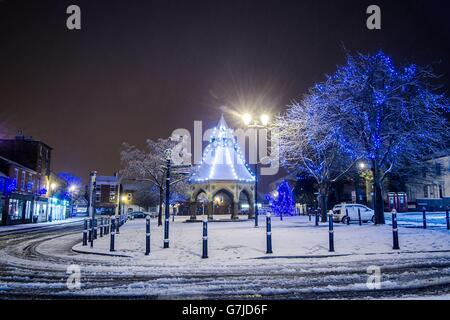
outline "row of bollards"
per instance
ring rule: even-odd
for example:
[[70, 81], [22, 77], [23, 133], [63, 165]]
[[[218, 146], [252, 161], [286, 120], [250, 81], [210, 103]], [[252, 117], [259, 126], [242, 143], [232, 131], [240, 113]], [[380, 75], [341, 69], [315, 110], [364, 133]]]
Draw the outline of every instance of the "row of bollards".
[[116, 227], [119, 228], [119, 223], [124, 224], [124, 219], [119, 219], [120, 223], [119, 221], [116, 225], [116, 219], [114, 215], [110, 218], [104, 218], [102, 217], [98, 219], [90, 219], [86, 218], [84, 221], [83, 230], [83, 238], [82, 245], [87, 247], [88, 241], [91, 243], [97, 238], [97, 236], [101, 237], [105, 236], [109, 234], [111, 235], [110, 247], [110, 251], [115, 251], [115, 241]]
[[[110, 233], [110, 250], [111, 252], [115, 251], [115, 238], [116, 232], [118, 233], [120, 225], [124, 223], [122, 216], [116, 221], [115, 215], [110, 218], [100, 219], [100, 237], [101, 237]], [[97, 219], [84, 219], [83, 238], [83, 246], [87, 246], [88, 238], [90, 242], [92, 238], [96, 239], [97, 233]], [[266, 213], [266, 254], [272, 254], [272, 236], [271, 213]], [[208, 258], [208, 219], [207, 217], [203, 220], [202, 247], [202, 258], [204, 259]], [[329, 252], [334, 252], [334, 214], [331, 209], [328, 213]], [[397, 211], [394, 209], [392, 213], [393, 249], [396, 250], [400, 250], [399, 241], [397, 217]], [[150, 216], [146, 216], [146, 244], [145, 255], [149, 255], [151, 251], [150, 243], [151, 231]], [[450, 224], [449, 209], [447, 206], [446, 211], [446, 219], [447, 229], [450, 230]], [[426, 229], [426, 211], [424, 207], [423, 212], [423, 228]], [[319, 210], [315, 210], [315, 222], [317, 226], [319, 223]], [[358, 209], [358, 215], [359, 225], [362, 225], [360, 209]], [[346, 212], [347, 224], [349, 223], [348, 209]], [[311, 220], [311, 215], [309, 215], [309, 219]]]

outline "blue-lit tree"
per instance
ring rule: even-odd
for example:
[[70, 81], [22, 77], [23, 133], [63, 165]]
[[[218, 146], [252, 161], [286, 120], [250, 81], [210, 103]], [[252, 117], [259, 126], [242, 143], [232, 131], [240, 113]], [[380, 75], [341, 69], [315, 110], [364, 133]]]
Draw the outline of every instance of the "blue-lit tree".
[[294, 196], [291, 188], [287, 181], [283, 181], [279, 186], [277, 190], [276, 195], [272, 196], [268, 195], [266, 197], [269, 202], [269, 205], [274, 214], [281, 217], [281, 218], [286, 215], [290, 216], [294, 215], [295, 209], [295, 205]]
[[328, 124], [340, 129], [342, 145], [349, 153], [365, 159], [370, 165], [373, 177], [375, 220], [376, 224], [384, 224], [384, 203], [382, 195], [383, 182], [388, 175], [408, 163], [419, 163], [436, 152], [447, 147], [449, 141], [448, 124], [445, 115], [449, 110], [448, 100], [436, 84], [437, 77], [433, 74], [430, 68], [423, 68], [415, 65], [395, 66], [390, 57], [381, 52], [371, 55], [348, 55], [346, 64], [338, 68], [335, 73], [313, 89], [316, 95], [320, 97], [321, 107], [326, 115]]
[[60, 172], [59, 174], [58, 172], [58, 177], [65, 181], [69, 187], [72, 186], [76, 186], [77, 188], [81, 188], [82, 184], [82, 179], [79, 177], [68, 172]]
[[306, 176], [314, 178], [319, 192], [318, 202], [321, 209], [321, 219], [324, 223], [327, 218], [327, 199], [332, 183], [346, 174], [358, 159], [358, 155], [353, 152], [348, 147], [348, 143], [343, 137], [342, 128], [331, 122], [326, 107], [327, 102], [317, 89], [311, 89], [309, 93], [300, 101], [289, 106], [285, 114], [277, 117], [274, 124], [273, 134], [278, 135], [281, 163], [288, 171], [292, 171], [301, 176]]

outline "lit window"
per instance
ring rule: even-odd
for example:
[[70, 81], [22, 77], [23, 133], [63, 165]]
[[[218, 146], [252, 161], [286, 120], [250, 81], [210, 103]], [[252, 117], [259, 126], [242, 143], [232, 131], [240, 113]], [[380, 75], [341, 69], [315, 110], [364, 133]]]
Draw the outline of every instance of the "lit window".
[[21, 184], [21, 190], [24, 191], [25, 191], [26, 183], [26, 172], [24, 171], [22, 171]]

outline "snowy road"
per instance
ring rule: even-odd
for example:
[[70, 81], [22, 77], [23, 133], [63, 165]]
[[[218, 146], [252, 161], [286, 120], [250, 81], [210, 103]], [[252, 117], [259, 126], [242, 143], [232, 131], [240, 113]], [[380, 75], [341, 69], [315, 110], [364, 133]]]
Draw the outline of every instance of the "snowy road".
[[[25, 232], [0, 235], [0, 299], [69, 298], [194, 299], [337, 299], [427, 297], [448, 299], [450, 294], [450, 235], [444, 231], [400, 229], [401, 253], [390, 251], [389, 227], [336, 225], [336, 253], [329, 255], [326, 249], [327, 231], [326, 226], [314, 227], [303, 217], [274, 221], [274, 254], [270, 256], [264, 254], [264, 228], [254, 229], [251, 222], [227, 223], [210, 223], [210, 259], [204, 260], [200, 259], [198, 231], [202, 228], [200, 224], [187, 224], [180, 221], [171, 224], [171, 249], [161, 249], [161, 228], [152, 225], [152, 254], [147, 257], [142, 254], [144, 221], [138, 220], [127, 223], [117, 237], [118, 252], [126, 257], [78, 253], [71, 250], [78, 247], [81, 234], [79, 225], [68, 225], [32, 230]], [[81, 290], [69, 290], [66, 283], [68, 278], [67, 267], [75, 264], [81, 267]], [[371, 290], [366, 285], [369, 275], [366, 270], [370, 265], [381, 269], [381, 289]], [[108, 238], [104, 237], [98, 240], [92, 253], [107, 253]], [[380, 243], [379, 250], [374, 250], [371, 240]]]

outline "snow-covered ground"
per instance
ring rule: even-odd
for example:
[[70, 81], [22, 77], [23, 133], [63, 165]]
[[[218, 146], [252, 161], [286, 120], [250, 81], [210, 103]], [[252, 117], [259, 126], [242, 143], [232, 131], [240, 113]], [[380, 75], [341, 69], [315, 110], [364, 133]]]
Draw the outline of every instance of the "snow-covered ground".
[[[273, 217], [273, 254], [266, 254], [265, 217], [260, 217], [260, 227], [255, 229], [253, 221], [230, 222], [209, 222], [209, 259], [202, 259], [202, 223], [185, 223], [183, 217], [177, 217], [176, 222], [170, 222], [170, 248], [163, 250], [163, 228], [156, 226], [156, 221], [152, 219], [151, 234], [151, 254], [145, 257], [145, 220], [139, 219], [126, 223], [116, 237], [116, 251], [112, 257], [109, 251], [109, 236], [96, 239], [93, 249], [81, 245], [81, 231], [53, 234], [31, 235], [0, 241], [0, 297], [90, 297], [177, 298], [200, 298], [218, 299], [222, 298], [313, 299], [418, 298], [448, 299], [450, 292], [450, 233], [443, 228], [425, 230], [418, 228], [399, 227], [400, 250], [392, 251], [392, 229], [390, 225], [380, 226], [335, 224], [335, 253], [328, 252], [328, 228], [326, 223], [317, 227], [305, 217], [285, 217], [283, 221]], [[81, 288], [75, 291], [66, 286], [68, 265], [79, 265], [81, 273]], [[372, 290], [366, 284], [373, 269], [380, 269], [380, 289]]]
[[0, 234], [9, 232], [20, 231], [28, 230], [32, 229], [36, 229], [44, 227], [49, 227], [59, 225], [75, 223], [79, 223], [85, 219], [82, 217], [76, 217], [74, 218], [69, 218], [67, 219], [48, 222], [34, 223], [22, 224], [12, 225], [0, 226]]
[[[158, 227], [152, 220], [151, 231], [151, 256], [145, 256], [145, 223], [143, 219], [128, 222], [120, 231], [115, 246], [115, 255], [121, 255], [131, 257], [139, 264], [163, 265], [196, 264], [202, 265], [227, 263], [234, 264], [257, 264], [269, 258], [274, 261], [279, 260], [294, 259], [298, 256], [313, 257], [322, 257], [326, 256], [335, 257], [345, 255], [359, 256], [359, 259], [370, 259], [373, 254], [393, 254], [398, 252], [392, 250], [392, 229], [390, 225], [380, 226], [365, 224], [361, 227], [356, 224], [349, 225], [339, 224], [334, 224], [335, 253], [328, 252], [328, 224], [322, 224], [317, 228], [305, 217], [285, 217], [282, 222], [278, 217], [273, 217], [272, 230], [273, 255], [266, 255], [265, 217], [261, 217], [260, 227], [255, 229], [253, 221], [235, 222], [210, 222], [208, 230], [209, 259], [201, 260], [202, 248], [202, 223], [182, 223], [187, 218], [179, 217], [176, 223], [171, 223], [170, 230], [170, 249], [163, 249], [163, 227]], [[400, 228], [400, 253], [450, 250], [450, 232], [440, 232], [440, 230], [428, 230], [405, 228]], [[80, 244], [74, 246], [75, 251], [109, 254], [110, 237], [103, 237], [94, 242], [94, 248], [84, 247]]]
[[[423, 227], [423, 216], [422, 212], [406, 212], [404, 213], [398, 213], [397, 215], [398, 225], [408, 227]], [[427, 227], [435, 228], [439, 228], [446, 229], [446, 216], [445, 212], [427, 212], [426, 215]], [[386, 213], [385, 215], [387, 223], [391, 224], [391, 220], [392, 215], [390, 213]]]

